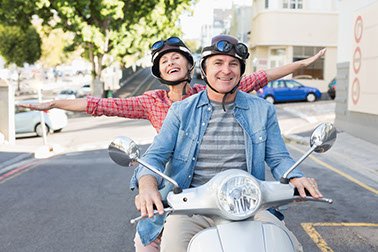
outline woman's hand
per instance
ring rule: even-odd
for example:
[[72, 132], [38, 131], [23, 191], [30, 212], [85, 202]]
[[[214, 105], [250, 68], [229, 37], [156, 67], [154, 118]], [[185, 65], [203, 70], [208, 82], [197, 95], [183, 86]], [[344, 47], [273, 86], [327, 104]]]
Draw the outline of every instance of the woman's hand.
[[306, 67], [313, 63], [320, 58], [325, 55], [326, 49], [327, 48], [324, 48], [321, 50], [316, 54], [302, 61], [304, 61], [303, 64], [304, 62], [304, 67]]
[[45, 110], [49, 110], [53, 108], [53, 102], [45, 102], [43, 103], [24, 104], [17, 104], [18, 107], [28, 108], [34, 110], [44, 111]]
[[301, 197], [306, 197], [306, 195], [305, 188], [311, 195], [311, 196], [318, 199], [318, 198], [322, 198], [323, 196], [320, 192], [318, 188], [318, 186], [315, 179], [313, 178], [302, 177], [300, 178], [294, 178], [290, 179], [290, 183], [297, 189]]

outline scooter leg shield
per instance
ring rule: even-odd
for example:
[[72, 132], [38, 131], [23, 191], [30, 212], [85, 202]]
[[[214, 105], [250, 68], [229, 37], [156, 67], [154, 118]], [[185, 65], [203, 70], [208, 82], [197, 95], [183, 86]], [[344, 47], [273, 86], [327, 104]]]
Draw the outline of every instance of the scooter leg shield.
[[234, 251], [243, 252], [291, 252], [295, 251], [293, 244], [290, 239], [288, 234], [281, 228], [271, 223], [264, 223], [257, 221], [242, 221], [240, 222], [234, 222], [216, 226], [216, 227], [207, 229], [199, 233], [192, 238], [188, 248], [188, 252], [236, 252]]

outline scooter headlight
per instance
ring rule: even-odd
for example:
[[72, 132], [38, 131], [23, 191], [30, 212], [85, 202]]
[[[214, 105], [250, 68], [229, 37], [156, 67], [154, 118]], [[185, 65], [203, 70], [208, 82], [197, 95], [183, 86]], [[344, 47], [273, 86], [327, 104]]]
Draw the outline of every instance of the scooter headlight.
[[260, 204], [261, 200], [261, 192], [258, 183], [253, 178], [248, 175], [237, 175], [226, 178], [220, 185], [218, 193], [218, 203], [220, 207], [228, 218], [234, 220], [239, 220], [249, 218], [258, 208]]

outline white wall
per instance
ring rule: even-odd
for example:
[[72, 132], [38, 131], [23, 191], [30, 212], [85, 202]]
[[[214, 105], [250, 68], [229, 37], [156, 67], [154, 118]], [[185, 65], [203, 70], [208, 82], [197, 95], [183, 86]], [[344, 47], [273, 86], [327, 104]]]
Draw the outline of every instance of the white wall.
[[[353, 52], [352, 47], [352, 42], [354, 29], [351, 29], [354, 25], [355, 20], [352, 17], [354, 12], [362, 8], [366, 7], [378, 1], [376, 0], [343, 0], [340, 1], [339, 22], [341, 24], [338, 30], [338, 53], [337, 62], [341, 62], [339, 63], [350, 61]], [[378, 17], [378, 12], [377, 15]]]
[[339, 51], [337, 59], [339, 63], [349, 62], [348, 99], [348, 110], [356, 112], [366, 113], [374, 115], [378, 115], [378, 76], [376, 72], [378, 68], [378, 17], [378, 0], [364, 0], [358, 1], [346, 0], [341, 2], [340, 22], [343, 24], [339, 30], [339, 34], [338, 47]]

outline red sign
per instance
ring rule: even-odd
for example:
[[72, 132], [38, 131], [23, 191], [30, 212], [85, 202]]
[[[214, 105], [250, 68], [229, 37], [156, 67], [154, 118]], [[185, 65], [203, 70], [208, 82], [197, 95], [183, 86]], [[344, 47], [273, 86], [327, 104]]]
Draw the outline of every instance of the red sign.
[[358, 16], [355, 22], [354, 33], [354, 35], [356, 43], [359, 43], [362, 37], [363, 29], [363, 24], [362, 17], [360, 16]]
[[354, 105], [356, 105], [358, 103], [360, 95], [360, 84], [358, 78], [355, 78], [352, 85], [352, 100]]
[[360, 47], [356, 47], [356, 48], [353, 55], [353, 67], [355, 74], [358, 74], [359, 71], [361, 66], [361, 51]]

